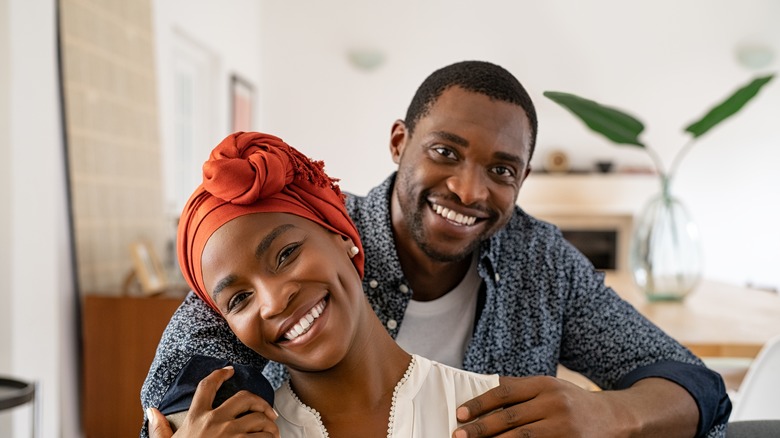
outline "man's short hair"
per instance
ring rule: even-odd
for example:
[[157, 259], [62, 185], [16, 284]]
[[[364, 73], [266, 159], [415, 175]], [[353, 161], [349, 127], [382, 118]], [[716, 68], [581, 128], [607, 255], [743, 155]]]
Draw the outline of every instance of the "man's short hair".
[[468, 91], [485, 95], [491, 98], [520, 106], [526, 113], [532, 130], [529, 155], [529, 161], [533, 154], [537, 133], [537, 117], [534, 105], [529, 95], [523, 86], [512, 74], [502, 67], [488, 62], [471, 60], [459, 62], [446, 66], [435, 71], [425, 79], [416, 92], [407, 110], [405, 122], [409, 135], [413, 135], [414, 130], [418, 121], [429, 113], [430, 109], [445, 90], [455, 86], [460, 87]]

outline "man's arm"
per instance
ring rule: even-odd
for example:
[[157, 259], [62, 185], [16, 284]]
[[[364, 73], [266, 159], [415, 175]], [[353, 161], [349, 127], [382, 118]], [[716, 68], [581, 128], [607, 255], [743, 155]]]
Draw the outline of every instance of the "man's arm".
[[[503, 378], [500, 386], [467, 403], [459, 413], [461, 420], [469, 420], [485, 415], [476, 422], [463, 428], [464, 436], [496, 436], [502, 431], [516, 428], [546, 427], [555, 436], [621, 436], [623, 425], [632, 430], [647, 430], [650, 436], [676, 436], [657, 431], [672, 430], [687, 436], [724, 436], [731, 405], [720, 376], [705, 367], [697, 357], [645, 318], [603, 283], [603, 274], [596, 271], [583, 255], [559, 236], [546, 235], [540, 244], [549, 260], [521, 272], [531, 272], [522, 284], [533, 285], [531, 294], [543, 291], [547, 294], [539, 303], [549, 303], [551, 311], [541, 313], [552, 316], [539, 325], [561, 331], [557, 360], [568, 368], [581, 373], [597, 384], [603, 391], [592, 392], [552, 377]], [[504, 409], [493, 412], [498, 406]]]
[[[217, 314], [193, 293], [189, 293], [172, 317], [162, 336], [148, 374], [141, 389], [141, 403], [144, 411], [150, 407], [157, 407], [180, 371], [194, 353], [227, 360], [232, 363], [240, 363], [263, 367], [267, 364], [266, 360], [244, 345], [237, 339], [223, 318]], [[140, 437], [146, 437], [148, 433], [145, 420]]]

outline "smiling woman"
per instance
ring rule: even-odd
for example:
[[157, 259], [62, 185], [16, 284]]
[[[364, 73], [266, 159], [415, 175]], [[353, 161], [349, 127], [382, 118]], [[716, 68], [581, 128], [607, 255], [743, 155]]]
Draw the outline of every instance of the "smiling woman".
[[[323, 172], [323, 162], [314, 162], [272, 135], [248, 132], [230, 135], [214, 149], [204, 167], [204, 180], [186, 204], [179, 224], [177, 244], [180, 268], [193, 291], [224, 319], [241, 342], [263, 357], [285, 365], [291, 378], [276, 391], [274, 403], [278, 418], [261, 398], [243, 392], [214, 409], [219, 415], [203, 416], [208, 409], [194, 402], [179, 429], [187, 436], [208, 436], [221, 427], [239, 428], [242, 432], [266, 432], [287, 437], [385, 436], [392, 437], [449, 436], [458, 425], [453, 415], [458, 405], [498, 385], [498, 375], [481, 375], [452, 368], [406, 352], [386, 332], [365, 297], [362, 286], [364, 258], [358, 231], [347, 213], [344, 198], [334, 180]], [[167, 422], [153, 409], [150, 415], [152, 436], [166, 436]], [[205, 379], [224, 380], [227, 372], [220, 370]], [[205, 390], [199, 389], [193, 400], [202, 398]]]

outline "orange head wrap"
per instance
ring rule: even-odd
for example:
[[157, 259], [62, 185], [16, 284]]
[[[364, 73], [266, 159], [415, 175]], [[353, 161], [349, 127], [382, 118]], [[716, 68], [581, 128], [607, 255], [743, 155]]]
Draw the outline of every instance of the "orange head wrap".
[[216, 305], [205, 289], [202, 276], [201, 255], [208, 239], [218, 228], [233, 219], [243, 215], [262, 212], [277, 212], [294, 214], [317, 223], [331, 231], [351, 239], [361, 250], [352, 260], [361, 278], [363, 274], [364, 257], [358, 233], [346, 210], [343, 196], [335, 180], [325, 175], [322, 161], [313, 161], [275, 136], [253, 132], [237, 132], [226, 137], [212, 152], [203, 166], [203, 182], [195, 191], [185, 206], [178, 224], [177, 247], [179, 264], [185, 279], [194, 292], [219, 313]]

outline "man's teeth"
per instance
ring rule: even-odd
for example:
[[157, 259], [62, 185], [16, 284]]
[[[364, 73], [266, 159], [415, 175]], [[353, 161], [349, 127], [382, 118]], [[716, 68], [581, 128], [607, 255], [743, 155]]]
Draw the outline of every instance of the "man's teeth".
[[316, 320], [322, 313], [327, 304], [324, 299], [316, 305], [294, 325], [292, 329], [285, 333], [285, 338], [288, 340], [292, 340], [300, 336], [308, 331], [312, 325], [314, 320]]
[[461, 225], [470, 225], [474, 224], [477, 218], [475, 217], [464, 215], [437, 204], [431, 204], [435, 212], [446, 219], [457, 223]]

